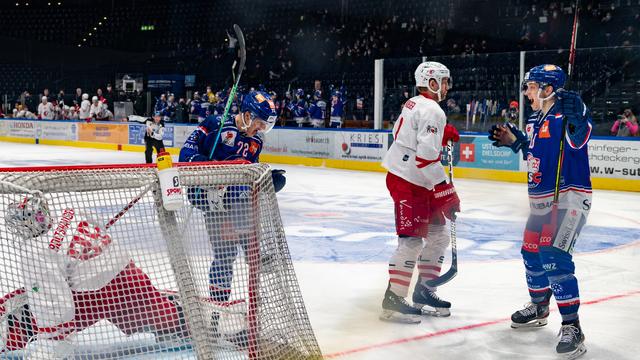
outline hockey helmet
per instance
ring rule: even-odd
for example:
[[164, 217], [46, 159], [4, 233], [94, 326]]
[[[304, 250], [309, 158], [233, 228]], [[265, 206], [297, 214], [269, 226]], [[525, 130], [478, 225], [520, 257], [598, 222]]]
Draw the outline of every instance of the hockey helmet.
[[[265, 122], [266, 126], [261, 132], [266, 133], [270, 131], [275, 124], [277, 118], [277, 114], [275, 110], [275, 105], [270, 95], [265, 92], [259, 91], [251, 91], [244, 96], [241, 106], [241, 112], [251, 112], [251, 122], [256, 121], [256, 120]], [[245, 124], [246, 128], [252, 124]]]
[[83, 93], [85, 94], [82, 94], [82, 100], [87, 100], [89, 99], [89, 95], [87, 93]]
[[530, 82], [534, 82], [539, 84], [541, 88], [548, 86], [552, 86], [555, 91], [564, 87], [566, 80], [566, 75], [562, 68], [556, 65], [550, 64], [546, 64], [540, 65], [531, 68], [525, 75], [522, 86], [522, 90], [524, 93], [527, 89], [527, 84]]
[[[452, 89], [452, 81], [449, 69], [444, 65], [438, 62], [427, 61], [422, 63], [416, 68], [415, 75], [416, 87], [423, 87], [438, 95], [438, 100], [442, 102], [441, 92], [443, 79], [447, 78], [448, 89]], [[432, 89], [428, 82], [433, 79], [438, 83], [438, 91]]]
[[23, 198], [22, 201], [9, 204], [6, 211], [5, 222], [11, 231], [24, 238], [34, 238], [46, 234], [52, 226], [52, 221], [46, 201], [41, 195], [28, 195]]
[[319, 99], [322, 97], [322, 91], [320, 90], [315, 90], [314, 93], [314, 98]]
[[296, 96], [303, 97], [304, 95], [304, 90], [300, 88], [296, 90], [295, 94]]

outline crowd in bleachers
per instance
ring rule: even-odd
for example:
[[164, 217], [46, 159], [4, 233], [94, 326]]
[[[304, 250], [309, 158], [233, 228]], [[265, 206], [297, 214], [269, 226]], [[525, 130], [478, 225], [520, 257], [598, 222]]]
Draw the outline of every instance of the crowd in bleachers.
[[[171, 1], [167, 0], [145, 1], [95, 0], [90, 7], [78, 0], [72, 0], [59, 5], [31, 2], [31, 6], [9, 6], [0, 13], [0, 35], [29, 41], [52, 42], [65, 46], [112, 49], [140, 55], [141, 61], [127, 65], [126, 70], [149, 74], [176, 73], [195, 74], [198, 82], [191, 92], [210, 84], [219, 89], [230, 85], [229, 69], [235, 55], [236, 40], [230, 31], [232, 23], [238, 22], [245, 31], [248, 59], [242, 82], [248, 86], [266, 85], [283, 99], [287, 89], [302, 86], [311, 97], [315, 89], [311, 85], [315, 79], [347, 88], [345, 117], [371, 118], [373, 113], [373, 59], [415, 57], [408, 62], [385, 63], [385, 119], [393, 118], [402, 99], [404, 87], [412, 88], [412, 74], [417, 57], [425, 56], [444, 62], [451, 68], [455, 81], [451, 110], [465, 113], [466, 105], [481, 101], [496, 101], [498, 115], [517, 94], [519, 73], [517, 50], [539, 50], [543, 52], [527, 55], [545, 62], [557, 61], [565, 66], [567, 54], [543, 51], [568, 47], [575, 1], [506, 0], [497, 6], [494, 0], [449, 0], [391, 2], [380, 0], [326, 0], [321, 2], [309, 0], [222, 0], [214, 3], [204, 0]], [[615, 50], [579, 56], [575, 88], [590, 89], [586, 99], [603, 118], [610, 119], [619, 109], [614, 109], [611, 103], [635, 104], [640, 87], [633, 69], [637, 67], [637, 56]], [[577, 47], [624, 46], [640, 46], [640, 0], [581, 1], [581, 22]], [[0, 72], [0, 94], [8, 92], [13, 99], [21, 89], [36, 89], [52, 85], [69, 88], [77, 86], [78, 77], [72, 68], [59, 72], [54, 65], [35, 59], [38, 55], [34, 52], [29, 64], [1, 66], [10, 70]], [[110, 64], [106, 56], [88, 76], [83, 76], [83, 86], [93, 88], [112, 80], [119, 65]], [[189, 93], [176, 94], [189, 107]], [[511, 51], [501, 57], [484, 54]], [[323, 89], [327, 102], [331, 90], [327, 87]], [[141, 31], [141, 26], [152, 27], [154, 31]], [[29, 107], [36, 114], [38, 109]]]

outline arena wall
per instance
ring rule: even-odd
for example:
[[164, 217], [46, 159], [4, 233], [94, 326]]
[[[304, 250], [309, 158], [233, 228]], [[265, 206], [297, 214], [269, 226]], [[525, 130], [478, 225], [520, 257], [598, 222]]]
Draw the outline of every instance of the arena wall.
[[[267, 134], [261, 160], [265, 162], [370, 171], [386, 171], [380, 165], [383, 155], [394, 140], [390, 131], [338, 129], [277, 128]], [[82, 147], [126, 151], [144, 151], [144, 125], [136, 123], [49, 121], [14, 119], [0, 119], [0, 141]], [[640, 138], [595, 137], [590, 141], [589, 149], [593, 186], [597, 189], [640, 191]], [[515, 182], [526, 182], [526, 162], [507, 148], [494, 148], [484, 134], [463, 133], [455, 151], [455, 176], [459, 178], [480, 179]], [[169, 152], [175, 155], [179, 153], [179, 147], [196, 127], [195, 125], [167, 124], [164, 141]]]

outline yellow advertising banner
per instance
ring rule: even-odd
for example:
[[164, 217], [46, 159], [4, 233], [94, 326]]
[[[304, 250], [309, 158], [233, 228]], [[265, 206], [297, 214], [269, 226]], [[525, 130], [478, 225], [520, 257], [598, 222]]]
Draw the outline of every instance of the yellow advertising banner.
[[128, 124], [115, 124], [93, 123], [85, 123], [79, 125], [78, 132], [78, 141], [96, 142], [118, 144], [128, 144], [129, 139], [128, 136]]

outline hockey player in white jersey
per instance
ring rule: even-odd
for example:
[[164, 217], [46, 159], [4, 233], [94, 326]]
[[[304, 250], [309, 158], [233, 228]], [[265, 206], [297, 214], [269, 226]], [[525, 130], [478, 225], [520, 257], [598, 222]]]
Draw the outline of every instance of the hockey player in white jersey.
[[53, 104], [49, 102], [47, 97], [43, 95], [41, 103], [38, 106], [38, 117], [43, 120], [51, 120], [55, 118], [55, 110]]
[[[440, 161], [442, 148], [449, 140], [458, 141], [460, 136], [454, 126], [446, 124], [446, 116], [438, 103], [444, 100], [451, 85], [450, 73], [445, 65], [435, 62], [423, 62], [415, 71], [416, 86], [420, 94], [407, 101], [393, 129], [394, 142], [385, 156], [382, 164], [388, 171], [386, 183], [394, 202], [396, 230], [398, 235], [398, 246], [389, 263], [389, 281], [382, 305], [383, 311], [380, 320], [413, 323], [420, 323], [419, 315], [449, 316], [451, 304], [435, 295], [436, 288], [427, 286], [426, 282], [439, 276], [444, 257], [444, 253], [450, 241], [450, 235], [446, 228], [446, 218], [452, 219], [460, 209], [460, 202], [453, 185], [447, 182], [447, 177]], [[419, 277], [413, 292], [413, 307], [406, 300], [416, 263], [419, 271]]]
[[89, 100], [89, 95], [85, 93], [83, 94], [82, 95], [82, 101], [80, 106], [79, 115], [79, 119], [84, 120], [90, 120], [91, 115], [90, 114], [91, 103]]
[[21, 202], [10, 204], [7, 208], [4, 220], [8, 230], [13, 233], [24, 253], [21, 278], [23, 286], [0, 298], [0, 333], [5, 351], [24, 349], [28, 359], [61, 359], [70, 355], [73, 350], [70, 341], [76, 333], [102, 320], [109, 321], [127, 335], [142, 332], [150, 332], [156, 335], [156, 339], [186, 338], [188, 334], [179, 306], [155, 288], [150, 279], [108, 233], [108, 223], [98, 226], [91, 216], [71, 207], [63, 209], [56, 224], [53, 219], [46, 201], [42, 195], [28, 195]]
[[99, 121], [109, 121], [113, 120], [113, 113], [107, 109], [107, 105], [100, 101], [97, 96], [93, 96], [91, 105], [90, 110], [90, 115], [89, 117]]

